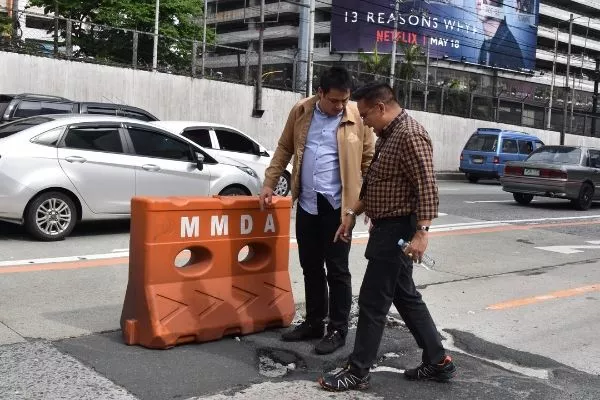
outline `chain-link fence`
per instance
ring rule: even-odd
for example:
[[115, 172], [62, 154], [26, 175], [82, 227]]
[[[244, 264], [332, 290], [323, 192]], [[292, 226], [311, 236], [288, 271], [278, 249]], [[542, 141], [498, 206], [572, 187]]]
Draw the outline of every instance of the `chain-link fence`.
[[[410, 80], [395, 79], [394, 87], [401, 104], [409, 109], [510, 124], [562, 131], [564, 124], [564, 88], [554, 87], [551, 112], [548, 86], [537, 84], [523, 85], [523, 81], [474, 74], [458, 76], [456, 70], [437, 68], [425, 72], [425, 67], [420, 62]], [[89, 23], [25, 11], [19, 13], [17, 23], [7, 10], [0, 10], [0, 50], [57, 58], [153, 71], [155, 37], [153, 33]], [[181, 38], [158, 35], [156, 70], [162, 72], [245, 84], [255, 85], [258, 66], [257, 40], [248, 42], [246, 48], [241, 48]], [[305, 93], [307, 64], [296, 49], [263, 52], [262, 86]], [[575, 134], [600, 137], [600, 124], [597, 114], [592, 112], [593, 97], [591, 93], [577, 91], [572, 97], [576, 100], [568, 102], [566, 132]], [[313, 63], [313, 92], [318, 86], [318, 78], [323, 70], [335, 64], [346, 67], [352, 74], [355, 88], [370, 81], [388, 81], [387, 73], [374, 74], [364, 70], [362, 62]]]

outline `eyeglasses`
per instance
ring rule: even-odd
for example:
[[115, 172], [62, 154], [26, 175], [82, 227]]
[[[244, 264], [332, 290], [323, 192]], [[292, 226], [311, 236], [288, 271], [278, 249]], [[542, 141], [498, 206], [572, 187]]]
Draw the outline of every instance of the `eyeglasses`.
[[360, 118], [364, 121], [368, 116], [372, 109], [373, 110], [376, 106], [377, 108], [378, 104], [376, 104], [371, 107], [365, 112], [361, 114], [360, 113]]

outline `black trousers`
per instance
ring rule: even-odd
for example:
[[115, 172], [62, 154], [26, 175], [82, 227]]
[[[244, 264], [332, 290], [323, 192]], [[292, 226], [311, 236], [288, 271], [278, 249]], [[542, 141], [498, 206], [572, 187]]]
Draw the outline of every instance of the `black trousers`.
[[374, 220], [365, 254], [368, 260], [367, 269], [362, 284], [359, 296], [359, 316], [354, 349], [349, 359], [351, 367], [362, 375], [366, 374], [375, 361], [382, 337], [388, 311], [393, 303], [419, 346], [423, 350], [422, 359], [423, 363], [437, 363], [445, 354], [441, 339], [427, 307], [415, 286], [412, 275], [413, 269], [412, 261], [403, 253], [397, 243], [399, 239], [410, 240], [416, 231], [416, 216], [411, 216]]
[[328, 331], [338, 330], [345, 337], [348, 330], [348, 322], [352, 299], [351, 276], [348, 265], [350, 244], [339, 240], [335, 244], [333, 240], [336, 232], [340, 225], [341, 219], [341, 209], [334, 209], [323, 195], [318, 194], [318, 215], [313, 215], [307, 212], [298, 204], [296, 218], [296, 234], [300, 263], [303, 271], [304, 279], [306, 306], [306, 321], [312, 324], [322, 324], [329, 315]]

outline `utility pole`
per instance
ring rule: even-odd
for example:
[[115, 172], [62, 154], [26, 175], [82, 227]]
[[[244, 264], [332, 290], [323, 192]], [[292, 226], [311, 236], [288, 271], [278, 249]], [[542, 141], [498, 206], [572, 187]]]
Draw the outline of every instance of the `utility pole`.
[[263, 57], [264, 34], [265, 16], [264, 12], [265, 0], [261, 0], [260, 5], [259, 39], [258, 48], [258, 63], [257, 68], [256, 83], [255, 104], [253, 112], [253, 116], [258, 118], [262, 117], [263, 112], [262, 105], [262, 91]]
[[573, 22], [574, 18], [571, 12], [569, 22], [569, 34], [568, 45], [567, 64], [566, 68], [565, 89], [563, 111], [563, 128], [561, 132], [560, 139], [560, 145], [564, 145], [565, 138], [567, 126], [568, 109], [569, 91], [569, 74], [570, 66], [571, 50], [572, 34]]
[[12, 15], [13, 33], [12, 40], [15, 41], [18, 39], [19, 35], [19, 0], [13, 0], [11, 13], [12, 11]]
[[155, 22], [154, 31], [153, 54], [153, 71], [157, 71], [157, 60], [158, 42], [159, 20], [159, 14], [160, 0], [156, 0], [155, 7]]
[[553, 93], [555, 82], [556, 65], [557, 57], [558, 36], [559, 30], [558, 32], [558, 27], [554, 28], [555, 32], [555, 38], [554, 55], [552, 69], [552, 73], [550, 91], [550, 95], [548, 112], [547, 123], [547, 129], [551, 129], [551, 121], [553, 101]]
[[205, 64], [206, 44], [206, 40], [207, 18], [207, 0], [204, 0], [204, 7], [203, 12], [204, 16], [203, 21], [203, 34], [202, 55], [201, 76], [202, 77], [206, 76], [205, 75]]
[[423, 111], [427, 112], [428, 92], [429, 71], [430, 53], [430, 44], [431, 40], [428, 36], [427, 40], [426, 55], [426, 65], [425, 80], [424, 101], [424, 107]]
[[315, 0], [310, 0], [310, 13], [309, 22], [308, 53], [307, 78], [306, 93], [306, 97], [312, 96], [313, 88], [313, 71], [314, 49], [314, 36], [315, 14]]
[[592, 107], [592, 127], [591, 136], [595, 138], [597, 123], [598, 101], [600, 77], [600, 58], [596, 58], [596, 64], [594, 82], [594, 91]]
[[294, 63], [296, 67], [294, 77], [296, 90], [306, 92], [306, 81], [308, 77], [307, 67], [309, 62], [309, 35], [308, 35], [310, 20], [310, 0], [303, 0], [303, 4], [297, 4], [300, 8], [299, 35], [298, 36], [298, 53]]
[[392, 44], [391, 61], [390, 70], [389, 83], [392, 88], [394, 87], [396, 58], [397, 48], [397, 42], [398, 24], [399, 4], [399, 0], [395, 0], [395, 12], [393, 38]]
[[53, 42], [54, 46], [53, 49], [54, 57], [58, 57], [58, 45], [59, 23], [59, 9], [58, 0], [54, 0], [54, 33]]

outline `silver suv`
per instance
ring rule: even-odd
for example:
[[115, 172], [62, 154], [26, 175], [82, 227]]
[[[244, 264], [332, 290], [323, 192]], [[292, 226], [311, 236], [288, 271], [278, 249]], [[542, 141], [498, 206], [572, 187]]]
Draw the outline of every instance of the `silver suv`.
[[23, 224], [36, 239], [49, 241], [62, 239], [69, 235], [78, 221], [100, 219], [128, 218], [130, 213], [130, 201], [133, 196], [207, 196], [215, 194], [224, 195], [258, 195], [261, 183], [254, 169], [227, 157], [211, 156], [190, 140], [167, 132], [142, 121], [117, 117], [48, 115], [19, 120], [0, 127], [0, 220]]

